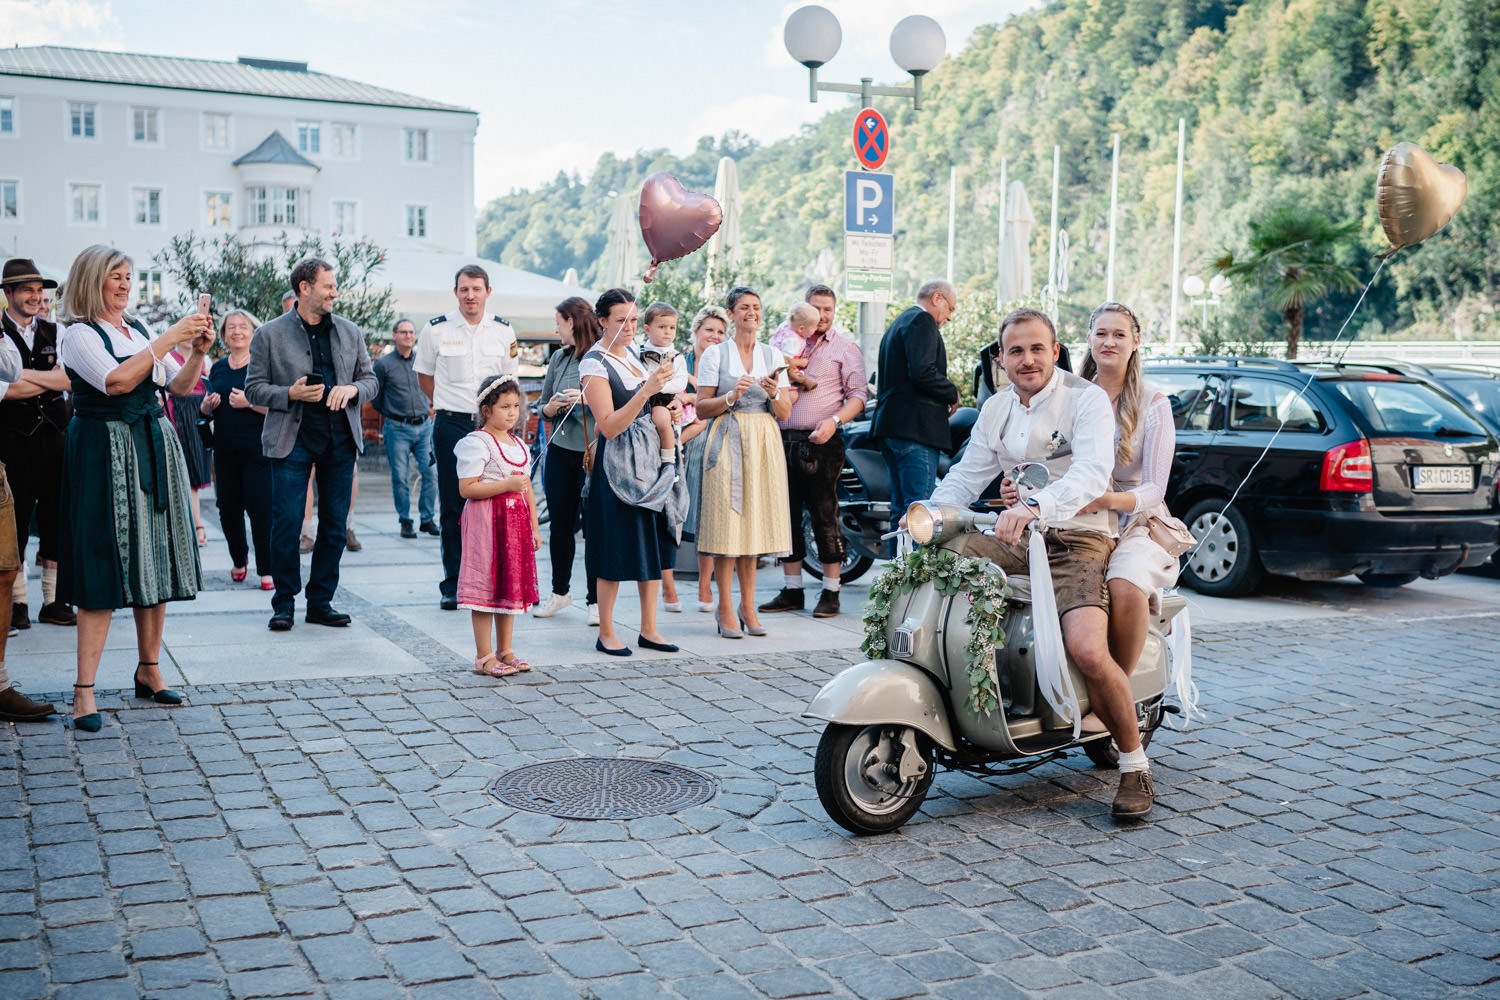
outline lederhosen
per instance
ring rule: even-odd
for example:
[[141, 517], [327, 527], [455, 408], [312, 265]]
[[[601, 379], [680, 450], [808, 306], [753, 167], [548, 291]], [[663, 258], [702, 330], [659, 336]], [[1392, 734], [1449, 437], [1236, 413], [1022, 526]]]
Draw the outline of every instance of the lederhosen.
[[[0, 399], [0, 463], [4, 464], [14, 498], [19, 552], [24, 560], [34, 512], [39, 539], [38, 556], [42, 560], [56, 561], [59, 521], [64, 501], [61, 492], [65, 432], [72, 412], [69, 402], [61, 391], [48, 390], [27, 399]], [[43, 372], [57, 369], [57, 326], [37, 318], [34, 328], [33, 346], [29, 349], [9, 313], [0, 313], [0, 327], [20, 352], [24, 368]]]

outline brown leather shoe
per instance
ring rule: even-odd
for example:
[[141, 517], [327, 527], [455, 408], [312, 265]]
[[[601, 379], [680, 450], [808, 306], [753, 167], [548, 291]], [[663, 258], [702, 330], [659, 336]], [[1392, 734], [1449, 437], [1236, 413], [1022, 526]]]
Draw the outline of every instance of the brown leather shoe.
[[13, 603], [12, 608], [12, 619], [11, 624], [12, 628], [23, 630], [31, 628], [31, 623], [28, 614], [28, 605], [25, 603]]
[[800, 611], [804, 609], [804, 592], [800, 589], [784, 588], [772, 600], [758, 606], [758, 611], [766, 613], [773, 613], [791, 611]]
[[12, 687], [0, 692], [0, 718], [17, 721], [31, 721], [41, 719], [56, 713], [56, 707], [50, 703], [37, 703]]
[[837, 616], [839, 612], [839, 592], [825, 589], [821, 591], [819, 599], [812, 613], [814, 618], [825, 618]]
[[75, 611], [66, 603], [59, 601], [54, 601], [43, 606], [39, 612], [38, 621], [61, 626], [76, 626], [77, 620]]
[[350, 527], [346, 529], [346, 548], [348, 551], [355, 552], [361, 551], [362, 545], [357, 538], [353, 529]]
[[1148, 814], [1154, 801], [1154, 787], [1149, 771], [1121, 772], [1119, 786], [1112, 808], [1112, 815], [1118, 818], [1142, 818]]

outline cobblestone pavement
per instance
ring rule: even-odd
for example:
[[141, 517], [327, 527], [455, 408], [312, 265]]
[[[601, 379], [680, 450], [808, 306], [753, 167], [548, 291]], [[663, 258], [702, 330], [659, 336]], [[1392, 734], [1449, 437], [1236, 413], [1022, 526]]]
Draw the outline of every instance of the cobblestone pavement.
[[[1152, 747], [1160, 798], [1151, 823], [1119, 827], [1107, 815], [1113, 785], [1081, 755], [1027, 775], [984, 780], [943, 772], [920, 814], [898, 834], [851, 839], [825, 818], [809, 777], [818, 728], [797, 716], [812, 692], [846, 660], [846, 653], [578, 665], [496, 682], [465, 674], [190, 688], [191, 705], [167, 711], [105, 694], [106, 729], [94, 737], [50, 723], [0, 727], [0, 997], [510, 997], [1142, 997], [1431, 997], [1500, 995], [1500, 799], [1495, 791], [1500, 737], [1500, 613], [1407, 620], [1351, 617], [1201, 629], [1195, 663], [1209, 716], [1181, 732], [1161, 731]], [[712, 801], [677, 814], [626, 822], [563, 821], [502, 807], [484, 787], [511, 765], [574, 755], [657, 757], [709, 772], [720, 786]]]

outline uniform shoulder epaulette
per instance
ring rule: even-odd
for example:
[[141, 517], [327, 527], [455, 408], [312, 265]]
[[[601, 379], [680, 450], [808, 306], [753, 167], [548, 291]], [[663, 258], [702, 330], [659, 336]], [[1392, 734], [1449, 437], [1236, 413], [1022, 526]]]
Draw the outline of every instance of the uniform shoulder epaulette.
[[444, 315], [440, 315], [431, 319], [428, 324], [429, 326], [442, 324], [447, 321], [447, 317]]
[[507, 320], [500, 316], [496, 314], [491, 317], [495, 322], [505, 325], [510, 325]]

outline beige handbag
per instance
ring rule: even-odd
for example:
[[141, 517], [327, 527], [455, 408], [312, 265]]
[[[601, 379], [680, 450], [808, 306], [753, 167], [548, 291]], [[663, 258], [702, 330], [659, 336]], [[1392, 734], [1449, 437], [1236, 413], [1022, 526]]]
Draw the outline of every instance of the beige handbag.
[[1147, 516], [1147, 530], [1151, 540], [1176, 559], [1188, 551], [1196, 544], [1196, 540], [1184, 522], [1171, 514], [1163, 503]]

